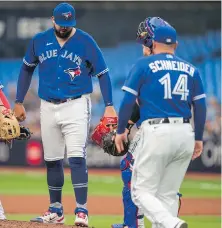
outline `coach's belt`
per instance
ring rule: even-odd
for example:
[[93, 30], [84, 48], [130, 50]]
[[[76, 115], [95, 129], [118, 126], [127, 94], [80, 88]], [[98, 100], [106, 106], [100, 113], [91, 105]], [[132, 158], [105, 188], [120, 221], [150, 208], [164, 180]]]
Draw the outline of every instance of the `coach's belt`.
[[55, 99], [45, 100], [48, 102], [55, 104], [59, 104], [67, 102], [73, 100], [83, 97], [82, 96], [81, 94], [80, 96], [78, 96], [66, 99]]
[[157, 124], [172, 123], [172, 124], [185, 123], [190, 123], [190, 119], [184, 118], [175, 118], [177, 117], [173, 118], [174, 117], [170, 118], [156, 118], [147, 120], [146, 122], [150, 124], [150, 125]]

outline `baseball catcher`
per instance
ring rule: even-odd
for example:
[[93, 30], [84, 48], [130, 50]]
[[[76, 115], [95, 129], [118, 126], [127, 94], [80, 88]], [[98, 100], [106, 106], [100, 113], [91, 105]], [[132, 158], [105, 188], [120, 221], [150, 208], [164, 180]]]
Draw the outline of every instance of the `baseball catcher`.
[[[132, 169], [134, 161], [136, 154], [134, 153], [138, 143], [140, 139], [140, 130], [138, 130], [132, 141], [128, 143], [126, 148], [119, 155], [116, 151], [117, 151], [114, 141], [115, 133], [117, 126], [117, 118], [115, 124], [110, 123], [104, 127], [103, 120], [96, 128], [92, 136], [92, 140], [95, 142], [107, 153], [114, 156], [121, 156], [126, 154], [121, 161], [120, 166], [121, 171], [122, 175], [122, 179], [124, 186], [122, 192], [124, 211], [124, 220], [123, 224], [113, 224], [111, 228], [144, 228], [144, 217], [143, 213], [133, 202], [131, 196], [131, 185]], [[170, 26], [167, 22], [158, 17], [147, 18], [139, 24], [137, 34], [137, 41], [143, 45], [143, 55], [147, 56], [152, 54], [152, 40], [154, 29], [158, 27], [163, 25]], [[136, 102], [133, 108], [133, 112], [126, 128], [126, 131], [129, 136], [132, 127], [136, 124], [138, 129], [140, 128], [140, 117], [139, 106], [137, 102]], [[173, 205], [171, 209], [171, 213], [175, 216], [179, 213], [180, 205], [180, 199], [182, 195], [179, 192], [177, 195], [178, 201]], [[110, 150], [106, 150], [108, 149], [103, 145], [113, 145], [109, 146]], [[158, 225], [153, 224], [152, 228], [156, 228]], [[115, 148], [115, 154], [113, 152], [112, 148]], [[105, 128], [106, 131], [100, 131]], [[112, 128], [109, 128], [111, 124]], [[96, 137], [99, 135], [100, 137]], [[97, 139], [101, 139], [98, 141]]]

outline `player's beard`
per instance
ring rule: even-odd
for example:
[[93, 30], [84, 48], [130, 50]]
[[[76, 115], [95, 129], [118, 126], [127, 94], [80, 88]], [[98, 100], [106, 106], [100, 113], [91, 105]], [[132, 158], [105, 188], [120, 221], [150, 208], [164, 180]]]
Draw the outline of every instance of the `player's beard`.
[[56, 34], [56, 36], [57, 36], [62, 39], [67, 39], [70, 35], [72, 31], [73, 28], [70, 28], [72, 29], [65, 31], [67, 32], [61, 32], [61, 29], [57, 30], [55, 26], [54, 25], [54, 30]]

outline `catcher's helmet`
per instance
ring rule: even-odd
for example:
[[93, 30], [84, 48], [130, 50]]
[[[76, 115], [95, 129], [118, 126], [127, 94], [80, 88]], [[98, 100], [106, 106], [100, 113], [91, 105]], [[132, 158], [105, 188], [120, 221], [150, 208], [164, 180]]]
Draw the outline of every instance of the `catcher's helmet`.
[[152, 41], [154, 34], [155, 28], [162, 26], [171, 26], [170, 24], [159, 17], [149, 17], [147, 18], [139, 24], [137, 32], [137, 42], [138, 42], [146, 46], [147, 47], [152, 48]]

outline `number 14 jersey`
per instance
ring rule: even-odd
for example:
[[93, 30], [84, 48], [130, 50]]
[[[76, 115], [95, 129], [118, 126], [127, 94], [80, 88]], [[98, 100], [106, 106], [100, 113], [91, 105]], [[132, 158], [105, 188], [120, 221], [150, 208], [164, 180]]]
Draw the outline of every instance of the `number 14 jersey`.
[[191, 107], [192, 103], [206, 97], [203, 87], [199, 72], [194, 66], [178, 57], [174, 55], [161, 53], [154, 55], [140, 58], [132, 68], [126, 81], [122, 89], [138, 97], [140, 108], [140, 113], [141, 121], [152, 118], [175, 117], [191, 118]]

